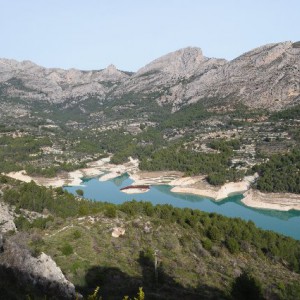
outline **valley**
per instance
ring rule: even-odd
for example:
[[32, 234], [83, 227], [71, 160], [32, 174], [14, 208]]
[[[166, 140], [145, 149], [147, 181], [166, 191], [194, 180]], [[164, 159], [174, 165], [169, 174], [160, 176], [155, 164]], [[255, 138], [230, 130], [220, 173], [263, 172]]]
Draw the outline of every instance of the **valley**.
[[[275, 230], [288, 219], [289, 232], [297, 233], [300, 205], [300, 50], [293, 41], [260, 46], [232, 60], [205, 57], [199, 48], [184, 48], [154, 60], [136, 72], [120, 71], [113, 64], [102, 70], [84, 71], [73, 69], [44, 68], [30, 61], [0, 60], [0, 275], [8, 272], [13, 280], [0, 283], [7, 296], [36, 295], [42, 299], [45, 293], [55, 299], [56, 286], [47, 290], [52, 277], [66, 299], [75, 299], [77, 291], [86, 298], [98, 287], [106, 299], [122, 298], [126, 294], [133, 298], [141, 285], [150, 299], [199, 299], [234, 299], [232, 290], [236, 280], [242, 276], [258, 282], [265, 299], [296, 299], [299, 295], [299, 272], [300, 246], [299, 241], [277, 233], [257, 228], [249, 216], [254, 215], [259, 222], [270, 217], [273, 227], [264, 227]], [[82, 178], [101, 184], [122, 184], [121, 175], [130, 177], [130, 184], [154, 186], [143, 194], [126, 194], [123, 199], [151, 200], [155, 205], [150, 202], [124, 201], [116, 193], [113, 200], [91, 201], [84, 198], [89, 192], [81, 187]], [[35, 278], [40, 278], [38, 293], [25, 269]], [[37, 260], [48, 272], [41, 273], [33, 265]], [[16, 253], [23, 259], [15, 260], [11, 253]], [[19, 285], [17, 290], [14, 285], [15, 280]]]

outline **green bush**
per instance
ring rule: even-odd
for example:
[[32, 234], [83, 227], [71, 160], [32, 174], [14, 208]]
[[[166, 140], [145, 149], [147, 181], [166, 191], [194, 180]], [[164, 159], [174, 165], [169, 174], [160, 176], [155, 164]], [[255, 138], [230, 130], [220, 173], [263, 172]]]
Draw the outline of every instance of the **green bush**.
[[208, 175], [206, 179], [209, 184], [217, 186], [220, 185], [224, 184], [226, 181], [226, 177], [224, 173], [218, 172], [214, 172], [216, 173], [212, 173]]
[[73, 234], [74, 239], [78, 239], [81, 238], [82, 235], [80, 231], [79, 230], [75, 230]]
[[54, 218], [50, 216], [51, 217], [43, 218], [38, 218], [34, 219], [31, 225], [32, 227], [41, 229], [45, 229], [47, 227], [47, 223], [50, 222], [51, 222], [55, 219]]
[[105, 216], [109, 218], [116, 218], [117, 216], [117, 211], [115, 206], [114, 205], [110, 205], [105, 209], [104, 214]]
[[202, 239], [202, 244], [204, 248], [205, 249], [209, 251], [212, 249], [212, 245], [213, 245], [212, 241], [209, 239], [204, 239], [203, 241]]
[[68, 256], [72, 254], [73, 254], [74, 250], [73, 252], [73, 247], [68, 243], [67, 243], [63, 245], [60, 250], [61, 250], [62, 254], [66, 256]]
[[212, 241], [215, 242], [217, 242], [221, 240], [222, 238], [222, 234], [220, 230], [216, 226], [212, 226], [208, 229], [207, 234], [208, 238]]
[[41, 253], [45, 244], [45, 243], [41, 236], [37, 235], [33, 235], [31, 239], [31, 241], [29, 245], [31, 252], [34, 257], [38, 257]]
[[229, 237], [230, 238], [226, 239], [226, 243], [225, 241], [226, 246], [231, 253], [233, 254], [238, 253], [240, 249], [239, 244], [236, 240], [235, 238]]
[[29, 230], [32, 226], [28, 219], [22, 215], [14, 219], [14, 224], [15, 222], [16, 228], [20, 231], [25, 231]]
[[7, 183], [8, 182], [8, 178], [6, 176], [2, 175], [0, 175], [0, 183]]

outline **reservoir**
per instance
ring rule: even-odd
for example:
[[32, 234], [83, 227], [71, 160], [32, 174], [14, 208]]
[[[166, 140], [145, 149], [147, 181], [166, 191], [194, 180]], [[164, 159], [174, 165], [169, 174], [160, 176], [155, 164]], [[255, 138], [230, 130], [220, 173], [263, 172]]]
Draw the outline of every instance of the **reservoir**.
[[294, 238], [300, 241], [300, 211], [290, 210], [292, 211], [281, 211], [251, 208], [244, 205], [241, 201], [243, 195], [238, 195], [230, 197], [218, 202], [205, 198], [199, 196], [175, 193], [170, 191], [172, 187], [168, 185], [153, 185], [148, 192], [137, 194], [127, 194], [120, 191], [120, 189], [129, 185], [133, 182], [129, 177], [127, 173], [123, 175], [107, 181], [99, 181], [99, 178], [83, 179], [81, 186], [75, 186], [65, 187], [66, 190], [76, 195], [76, 189], [83, 189], [85, 198], [98, 201], [104, 201], [116, 204], [120, 204], [126, 201], [130, 201], [134, 199], [138, 201], [148, 201], [154, 204], [170, 204], [176, 207], [198, 209], [207, 212], [214, 212], [229, 217], [236, 217], [245, 220], [251, 220], [260, 228], [277, 232]]

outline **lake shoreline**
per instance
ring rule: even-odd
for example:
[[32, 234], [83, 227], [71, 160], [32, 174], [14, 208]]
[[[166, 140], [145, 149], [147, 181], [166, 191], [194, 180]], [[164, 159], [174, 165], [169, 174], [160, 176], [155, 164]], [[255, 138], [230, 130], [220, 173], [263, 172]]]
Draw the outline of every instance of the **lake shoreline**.
[[[100, 160], [88, 163], [87, 168], [80, 169], [70, 172], [64, 172], [53, 178], [37, 177], [27, 175], [25, 171], [11, 172], [3, 175], [25, 182], [30, 182], [32, 179], [36, 184], [49, 187], [78, 186], [82, 186], [82, 178], [91, 178], [101, 176], [98, 181], [106, 181], [117, 177], [127, 173], [133, 181], [132, 185], [168, 185], [172, 186], [171, 192], [176, 193], [190, 194], [205, 197], [215, 201], [220, 201], [230, 196], [240, 194], [245, 197], [241, 200], [245, 206], [261, 209], [267, 209], [283, 211], [294, 210], [300, 210], [300, 195], [287, 193], [264, 193], [251, 189], [251, 184], [256, 180], [257, 176], [248, 176], [239, 182], [229, 182], [219, 187], [213, 186], [207, 183], [204, 176], [185, 177], [182, 172], [174, 171], [164, 171], [148, 172], [140, 171], [138, 167], [138, 160], [130, 158], [129, 162], [121, 165], [115, 165], [110, 163], [108, 157]], [[132, 194], [142, 192], [138, 189], [133, 189], [126, 192]]]
[[264, 193], [254, 189], [250, 189], [243, 194], [244, 198], [240, 201], [247, 206], [262, 209], [267, 209], [283, 211], [296, 210], [300, 210], [300, 194], [284, 193]]

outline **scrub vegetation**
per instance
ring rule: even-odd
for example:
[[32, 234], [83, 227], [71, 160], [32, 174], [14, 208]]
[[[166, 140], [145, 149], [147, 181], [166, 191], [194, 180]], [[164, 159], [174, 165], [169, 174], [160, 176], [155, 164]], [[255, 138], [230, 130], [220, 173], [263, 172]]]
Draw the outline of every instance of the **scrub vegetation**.
[[[99, 285], [99, 294], [105, 299], [121, 299], [125, 294], [133, 297], [142, 285], [147, 299], [199, 299], [238, 299], [242, 293], [259, 295], [257, 299], [271, 295], [280, 299], [292, 299], [287, 291], [291, 288], [291, 295], [299, 297], [299, 274], [300, 242], [273, 232], [258, 229], [253, 222], [224, 217], [214, 213], [207, 213], [197, 210], [176, 208], [169, 205], [153, 205], [148, 202], [128, 202], [118, 205], [108, 203], [94, 202], [78, 198], [60, 188], [52, 189], [38, 186], [34, 183], [19, 183], [3, 176], [6, 188], [2, 199], [14, 207], [19, 216], [15, 219], [18, 230], [28, 235], [28, 246], [36, 257], [42, 251], [53, 257], [66, 275], [83, 295], [91, 295]], [[32, 220], [22, 213], [23, 209], [41, 213], [46, 215]], [[111, 237], [111, 233], [114, 227], [121, 227], [125, 229], [125, 235], [118, 238]], [[37, 240], [36, 235], [40, 236], [38, 243], [32, 242]]]

